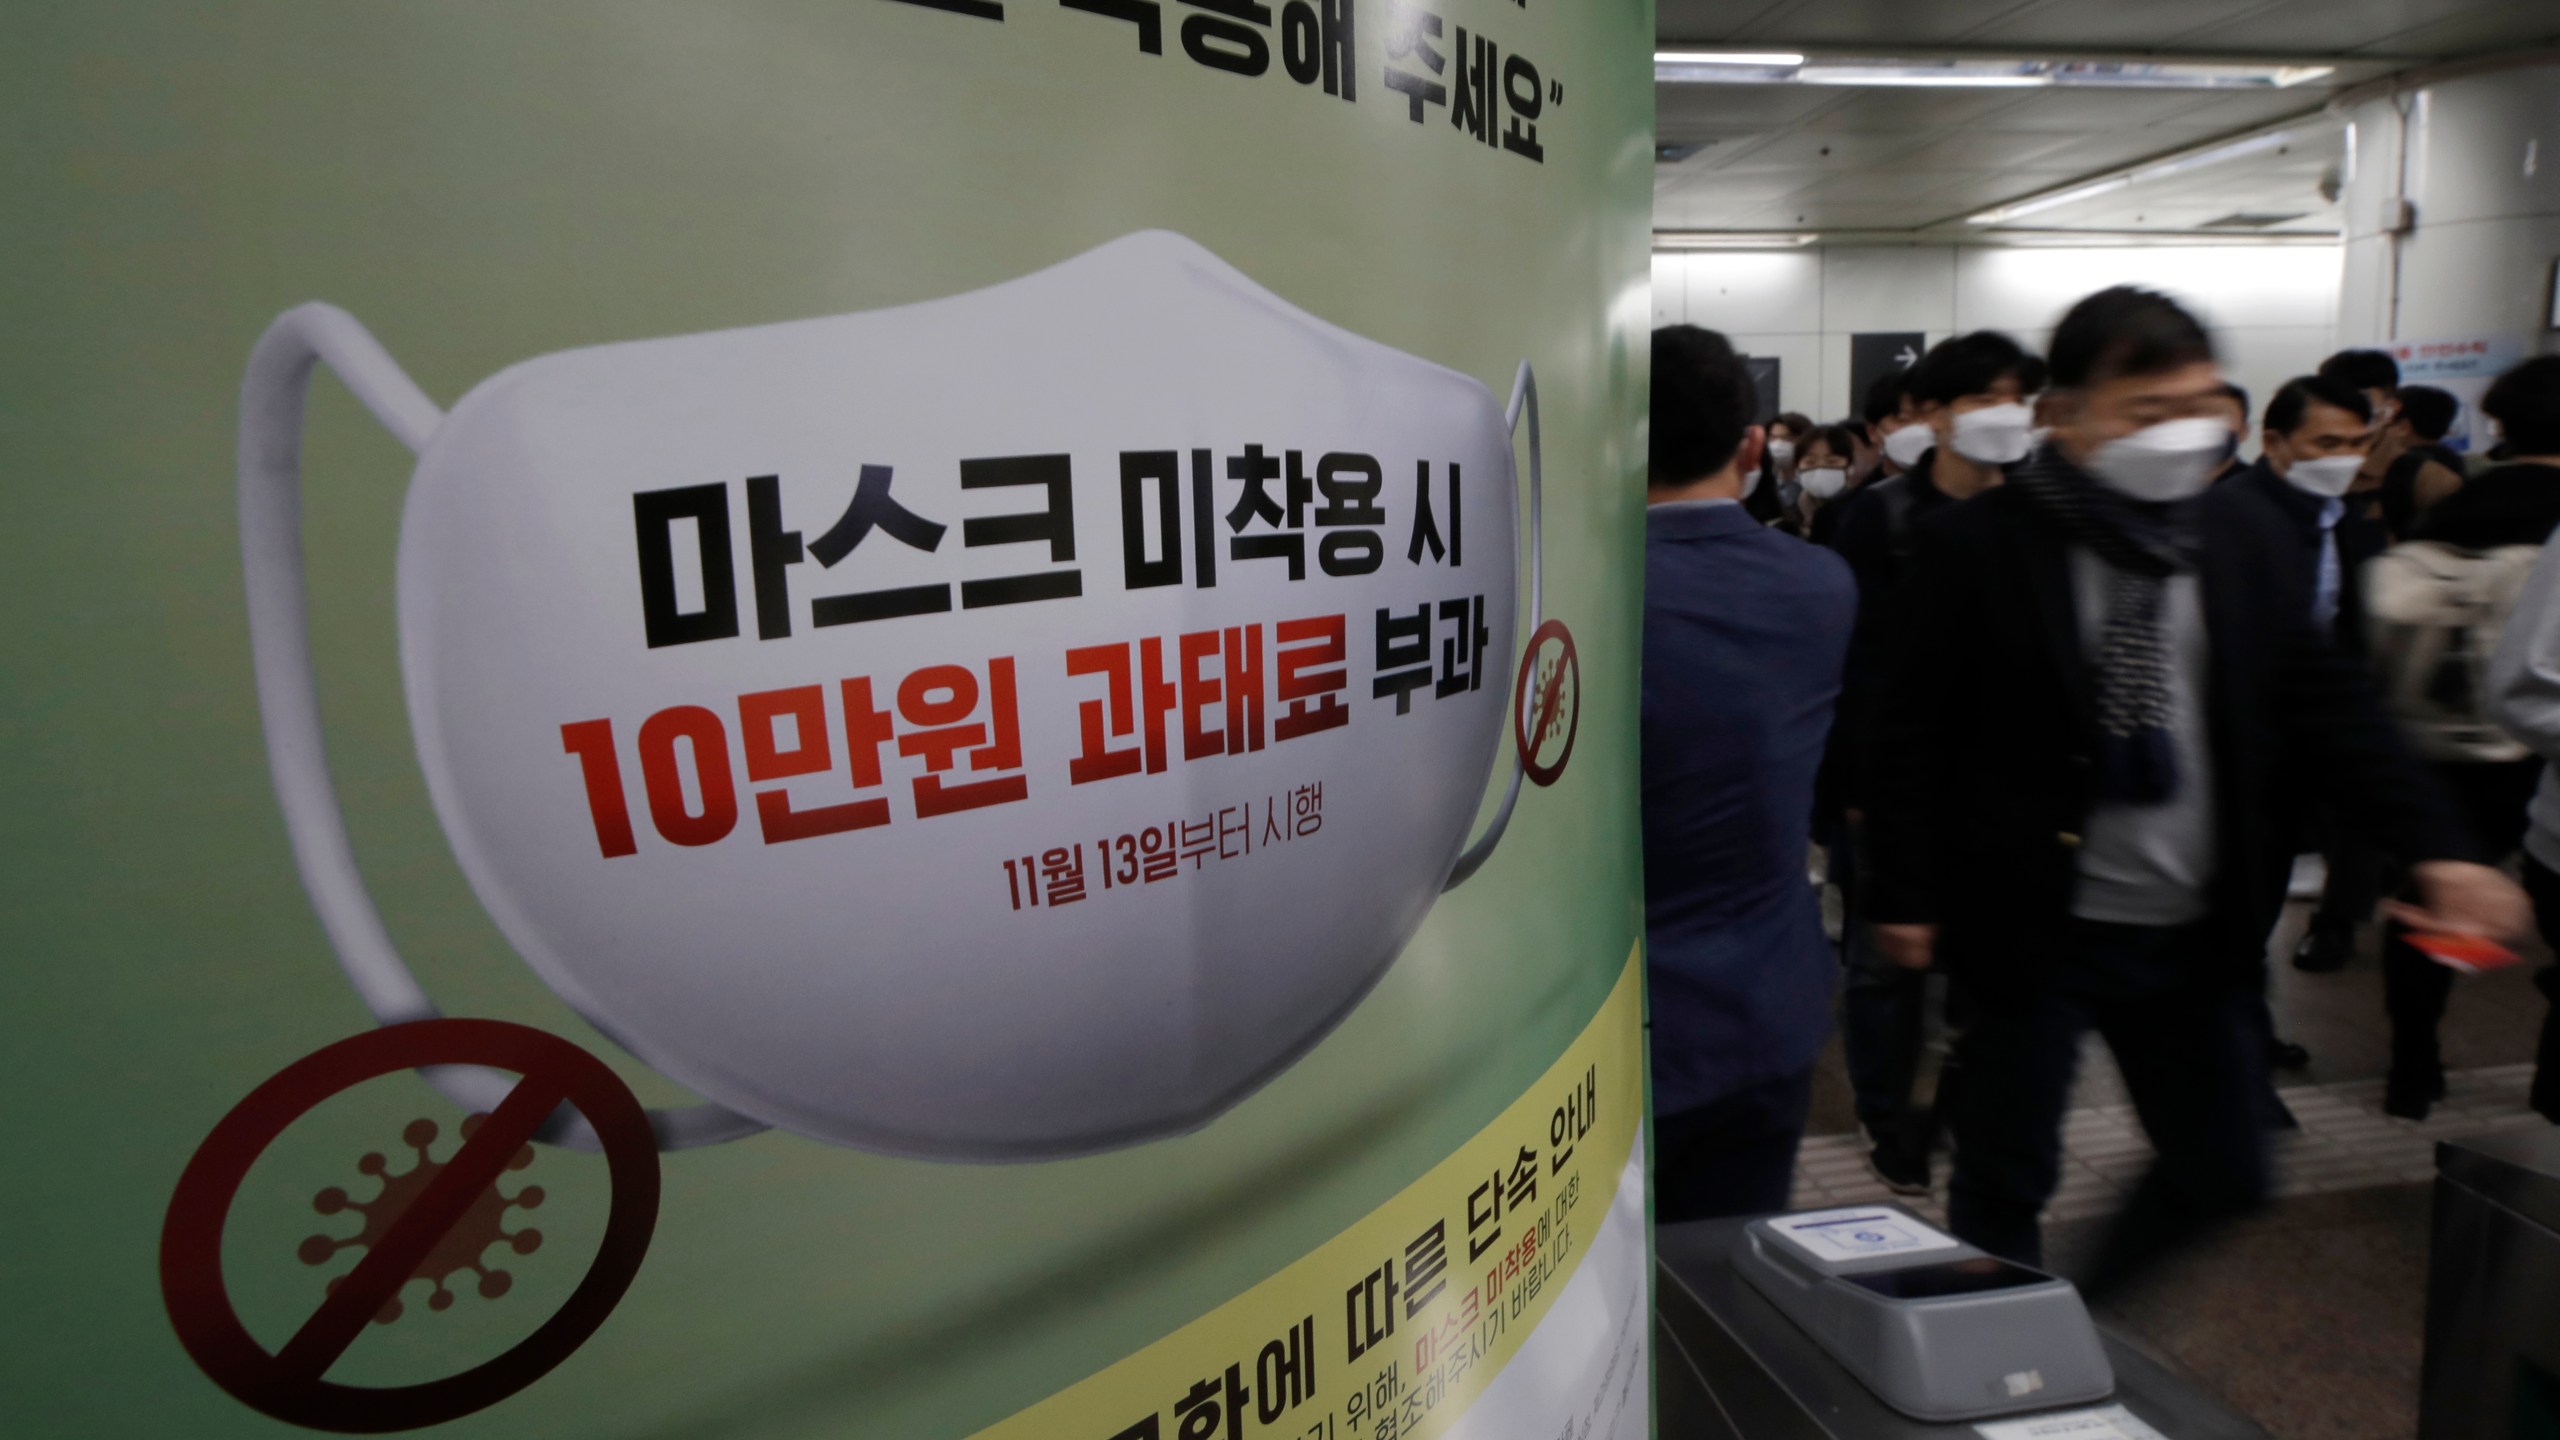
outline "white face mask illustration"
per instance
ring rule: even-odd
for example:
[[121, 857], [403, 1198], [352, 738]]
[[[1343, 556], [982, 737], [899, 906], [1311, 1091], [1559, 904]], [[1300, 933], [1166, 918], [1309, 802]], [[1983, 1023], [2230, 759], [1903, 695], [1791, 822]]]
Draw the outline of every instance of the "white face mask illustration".
[[[251, 357], [240, 435], [243, 537], [268, 754], [303, 877], [351, 981], [385, 1023], [437, 1013], [383, 931], [349, 853], [322, 753], [302, 606], [297, 504], [302, 390], [320, 357], [417, 453], [397, 565], [404, 679], [420, 758], [440, 820], [477, 895], [544, 982], [636, 1056], [715, 1103], [653, 1116], [670, 1149], [778, 1126], [836, 1144], [941, 1159], [1032, 1159], [1099, 1151], [1197, 1128], [1297, 1059], [1361, 1000], [1441, 893], [1480, 866], [1512, 814], [1521, 770], [1481, 839], [1467, 843], [1513, 700], [1517, 516], [1512, 426], [1530, 417], [1530, 627], [1537, 625], [1535, 385], [1522, 365], [1509, 412], [1477, 381], [1307, 316], [1180, 235], [1143, 231], [1016, 282], [898, 309], [550, 354], [500, 372], [442, 416], [349, 315], [315, 304], [281, 316]], [[489, 1104], [511, 1081], [470, 1070], [432, 1076], [465, 1104]]]

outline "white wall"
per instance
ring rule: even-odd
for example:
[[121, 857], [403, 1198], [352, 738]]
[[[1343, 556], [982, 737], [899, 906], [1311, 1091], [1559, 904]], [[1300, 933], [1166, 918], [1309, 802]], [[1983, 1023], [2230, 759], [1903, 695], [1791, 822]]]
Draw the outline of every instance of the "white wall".
[[1979, 329], [2001, 329], [2041, 351], [2061, 315], [2082, 295], [2125, 282], [2157, 288], [2183, 301], [2215, 328], [2230, 374], [2261, 402], [2286, 380], [2310, 371], [2335, 348], [2342, 252], [2335, 246], [2235, 245], [2074, 248], [1847, 247], [1773, 252], [1717, 251], [1655, 254], [1654, 323], [1692, 323], [1724, 331], [1744, 353], [1781, 359], [1782, 405], [1826, 422], [1849, 415], [1858, 401], [1849, 394], [1850, 335], [1861, 332], [1921, 331], [1934, 341]]
[[[2560, 350], [2551, 310], [2555, 260], [2560, 260], [2560, 66], [2543, 66], [2448, 80], [2394, 100], [2378, 98], [2353, 110], [2344, 208], [2348, 226], [2346, 291], [2340, 333], [2356, 345], [2502, 337], [2523, 354]], [[2418, 228], [2396, 242], [2384, 226], [2404, 185]]]

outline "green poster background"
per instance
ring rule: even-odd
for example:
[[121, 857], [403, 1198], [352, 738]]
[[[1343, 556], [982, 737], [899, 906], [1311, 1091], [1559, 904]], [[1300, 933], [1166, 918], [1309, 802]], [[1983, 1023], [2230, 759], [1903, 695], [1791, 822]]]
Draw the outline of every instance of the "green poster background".
[[[1565, 783], [1534, 794], [1483, 876], [1444, 902], [1363, 1006], [1294, 1069], [1198, 1134], [1091, 1159], [1008, 1168], [892, 1160], [776, 1134], [668, 1157], [657, 1240], [630, 1294], [595, 1340], [530, 1391], [437, 1433], [483, 1436], [965, 1436], [1102, 1368], [1283, 1267], [1423, 1173], [1520, 1094], [1600, 1007], [1639, 930], [1634, 748], [1651, 121], [1650, 4], [1440, 0], [1450, 25], [1484, 26], [1563, 88], [1541, 124], [1542, 166], [1470, 140], [1381, 86], [1384, 4], [1361, 0], [1357, 102], [1199, 66], [1175, 42], [1141, 55], [1130, 24], [1015, 0], [1002, 24], [895, 1], [345, 5], [311, 3], [25, 5], [0, 49], [0, 257], [8, 344], [0, 349], [0, 609], [0, 939], [9, 1131], [0, 1431], [33, 1436], [287, 1434], [209, 1385], [173, 1340], [154, 1268], [162, 1212], [187, 1155], [230, 1106], [287, 1062], [366, 1027], [297, 882], [266, 772], [243, 617], [232, 452], [242, 359], [275, 313], [310, 298], [353, 310], [442, 405], [511, 362], [570, 347], [894, 306], [1009, 280], [1143, 227], [1178, 229], [1321, 318], [1506, 389], [1520, 357], [1537, 364], [1546, 426], [1546, 609], [1573, 625], [1585, 678], [1581, 739]], [[447, 1012], [535, 1024], [609, 1058], [653, 1105], [684, 1098], [586, 1026], [517, 960], [467, 888], [427, 803], [401, 698], [391, 571], [410, 456], [329, 378], [313, 386], [304, 511], [317, 671], [341, 802], [390, 931]], [[317, 1300], [317, 1274], [293, 1258], [323, 1184], [370, 1193], [355, 1164], [370, 1149], [403, 1168], [402, 1124], [451, 1109], [406, 1077], [326, 1105], [264, 1159], [238, 1202], [225, 1258], [244, 1317], [269, 1343]], [[332, 1378], [381, 1385], [453, 1372], [502, 1349], [566, 1294], [601, 1225], [601, 1161], [547, 1150], [525, 1174], [546, 1200], [506, 1221], [543, 1230], [505, 1302], [461, 1302], [373, 1332]]]

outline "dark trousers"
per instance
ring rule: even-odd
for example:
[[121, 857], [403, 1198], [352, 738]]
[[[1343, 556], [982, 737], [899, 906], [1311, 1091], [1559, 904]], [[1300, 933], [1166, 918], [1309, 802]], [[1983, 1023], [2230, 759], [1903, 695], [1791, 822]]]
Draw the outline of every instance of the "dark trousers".
[[2334, 817], [2318, 829], [2326, 873], [2325, 889], [2309, 925], [2312, 931], [2351, 937], [2356, 929], [2371, 919], [2382, 890], [2386, 856]]
[[[2456, 974], [2405, 943], [2406, 928], [2394, 922], [2386, 924], [2383, 951], [2385, 1006], [2392, 1032], [2392, 1078], [2403, 1086], [2424, 1085], [2440, 1077], [2442, 1068], [2438, 1034]], [[2473, 839], [2501, 858], [2519, 845], [2527, 824], [2527, 809], [2544, 763], [2537, 759], [2495, 764], [2438, 764], [2432, 767], [2454, 802]]]
[[1955, 1163], [1949, 1205], [1950, 1229], [1969, 1243], [2024, 1264], [2042, 1266], [2041, 1211], [2057, 1186], [2063, 1152], [2061, 1131], [2083, 1035], [2098, 1031], [2112, 1051], [2158, 1158], [2117, 1220], [2083, 1289], [2103, 1294], [2216, 1221], [2253, 1209], [2266, 1195], [2270, 1169], [2257, 1105], [2267, 1083], [2264, 1035], [2252, 986], [2212, 949], [2205, 929], [2129, 927], [2074, 920], [2063, 955], [2036, 957], [2052, 980], [2027, 993], [1972, 992], [1971, 1018], [1958, 1046], [1967, 1080], [1954, 1105]]
[[1844, 821], [1835, 832], [1828, 848], [1830, 877], [1841, 890], [1843, 908], [1842, 957], [1846, 973], [1841, 1005], [1843, 1053], [1859, 1122], [1882, 1142], [1926, 1155], [1933, 1124], [1914, 1111], [1913, 1098], [1925, 1049], [1928, 974], [1895, 965], [1878, 951], [1860, 906], [1858, 832]]
[[1796, 1156], [1811, 1105], [1812, 1069], [1760, 1083], [1681, 1114], [1655, 1117], [1654, 1162], [1655, 1219], [1664, 1224], [1723, 1217], [1764, 1215], [1786, 1210], [1791, 1195]]
[[[2537, 1049], [2537, 1065], [2529, 1099], [2532, 1108], [2545, 1118], [2560, 1124], [2560, 967], [2546, 967], [2535, 976], [2536, 985], [2553, 1005], [2544, 1022]], [[2534, 907], [2537, 925], [2548, 945], [2560, 936], [2560, 875], [2528, 854], [2524, 862], [2524, 883]]]

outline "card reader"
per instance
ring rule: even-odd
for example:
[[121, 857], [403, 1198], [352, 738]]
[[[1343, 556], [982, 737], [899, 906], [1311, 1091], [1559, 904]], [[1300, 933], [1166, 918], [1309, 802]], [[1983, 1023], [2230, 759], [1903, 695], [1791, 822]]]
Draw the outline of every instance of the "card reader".
[[1877, 1205], [1778, 1216], [1753, 1222], [1741, 1231], [1733, 1260], [1745, 1278], [1888, 1406], [1916, 1419], [1941, 1424], [2091, 1402], [2113, 1393], [2115, 1378], [2084, 1303], [2071, 1283], [1963, 1244], [1897, 1206]]

